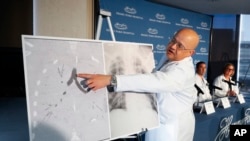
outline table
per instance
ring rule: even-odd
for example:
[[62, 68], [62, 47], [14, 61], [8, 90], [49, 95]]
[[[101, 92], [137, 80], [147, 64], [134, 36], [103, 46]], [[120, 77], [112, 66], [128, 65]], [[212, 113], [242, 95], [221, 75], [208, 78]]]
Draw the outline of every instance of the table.
[[230, 136], [230, 124], [249, 124], [250, 122], [250, 102], [247, 102], [243, 104], [235, 103], [231, 103], [231, 107], [225, 109], [221, 107], [215, 108], [215, 113], [213, 113], [209, 115], [207, 115], [204, 113], [201, 114], [197, 112], [195, 112], [195, 116], [196, 122], [195, 128], [194, 141], [222, 141], [229, 140]]

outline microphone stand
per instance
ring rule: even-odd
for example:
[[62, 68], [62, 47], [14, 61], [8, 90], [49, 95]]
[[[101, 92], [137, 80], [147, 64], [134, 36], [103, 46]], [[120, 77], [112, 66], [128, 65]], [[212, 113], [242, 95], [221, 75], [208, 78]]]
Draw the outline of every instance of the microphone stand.
[[[232, 85], [237, 85], [234, 83], [230, 82], [230, 78], [229, 81], [223, 79], [222, 81], [227, 83], [229, 87], [229, 90], [232, 91]], [[229, 96], [230, 95], [226, 96], [229, 97]]]
[[213, 93], [212, 97], [212, 101], [214, 101], [214, 96], [215, 98], [214, 93], [215, 95], [215, 89], [217, 88], [213, 87], [212, 88], [212, 93]]
[[[232, 91], [232, 85], [236, 85], [236, 83], [229, 82], [231, 81], [229, 78], [229, 81], [227, 81], [223, 79], [222, 81], [228, 83], [230, 91]], [[230, 101], [235, 102], [236, 98], [232, 98], [236, 96], [231, 96], [229, 93], [227, 96], [229, 100]]]
[[199, 95], [202, 93], [199, 91], [197, 91], [197, 102], [196, 106], [199, 107]]
[[230, 83], [228, 83], [229, 89], [231, 92], [232, 90], [232, 83], [230, 81], [230, 78], [229, 81]]
[[195, 112], [200, 111], [199, 105], [200, 101], [199, 100], [199, 96], [202, 92], [197, 89], [197, 102], [195, 106], [195, 103], [193, 109], [194, 107], [194, 111], [197, 111]]
[[207, 86], [208, 85], [211, 91], [212, 88], [212, 101], [214, 101], [214, 97], [215, 89], [222, 90], [222, 88], [212, 85], [211, 86], [208, 82]]
[[194, 85], [197, 90], [197, 102], [196, 106], [199, 107], [199, 96], [200, 94], [204, 94], [202, 90], [195, 84], [196, 85]]

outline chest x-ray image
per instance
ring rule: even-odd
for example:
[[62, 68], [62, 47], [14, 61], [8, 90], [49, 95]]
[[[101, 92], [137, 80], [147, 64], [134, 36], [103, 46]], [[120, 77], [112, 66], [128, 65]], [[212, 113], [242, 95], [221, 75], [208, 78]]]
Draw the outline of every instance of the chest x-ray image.
[[80, 72], [90, 73], [111, 74], [120, 74], [141, 73], [150, 72], [154, 66], [153, 60], [152, 47], [146, 44], [137, 44], [119, 43], [113, 42], [63, 38], [23, 35], [22, 38], [26, 94], [30, 141], [91, 141], [110, 140], [140, 132], [142, 128], [152, 128], [158, 126], [157, 107], [154, 94], [132, 94], [134, 93], [124, 94], [108, 93], [107, 89], [104, 88], [97, 91], [86, 90], [81, 83], [85, 80], [76, 77], [76, 74]]
[[[155, 94], [135, 93], [131, 92], [113, 93], [113, 92], [108, 94], [109, 104], [110, 117], [111, 131], [111, 137], [114, 138], [139, 132], [143, 129], [147, 128], [148, 129], [158, 126], [158, 116], [157, 105], [155, 97]], [[107, 74], [129, 74], [146, 73], [150, 73], [154, 67], [154, 61], [153, 57], [152, 46], [140, 44], [132, 44], [116, 43], [104, 43], [105, 68]]]

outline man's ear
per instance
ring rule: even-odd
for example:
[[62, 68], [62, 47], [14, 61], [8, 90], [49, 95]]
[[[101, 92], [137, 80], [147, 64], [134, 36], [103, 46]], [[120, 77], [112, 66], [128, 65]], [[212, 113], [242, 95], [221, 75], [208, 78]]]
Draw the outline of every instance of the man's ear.
[[190, 54], [191, 56], [195, 54], [195, 50], [190, 50]]

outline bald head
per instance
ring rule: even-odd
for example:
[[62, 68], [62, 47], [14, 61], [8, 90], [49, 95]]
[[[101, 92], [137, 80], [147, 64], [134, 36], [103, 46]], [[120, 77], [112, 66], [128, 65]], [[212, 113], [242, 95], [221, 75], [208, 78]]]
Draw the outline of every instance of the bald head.
[[189, 28], [183, 28], [176, 32], [176, 33], [173, 38], [170, 42], [167, 47], [166, 54], [169, 60], [176, 61], [178, 61], [190, 56], [192, 56], [195, 52], [195, 50], [199, 42], [199, 37], [197, 33], [193, 29]]
[[189, 28], [182, 28], [184, 29], [180, 29], [175, 35], [175, 36], [179, 35], [183, 41], [188, 41], [184, 43], [188, 44], [186, 47], [186, 49], [195, 49], [197, 46], [199, 42], [199, 36], [193, 29]]

